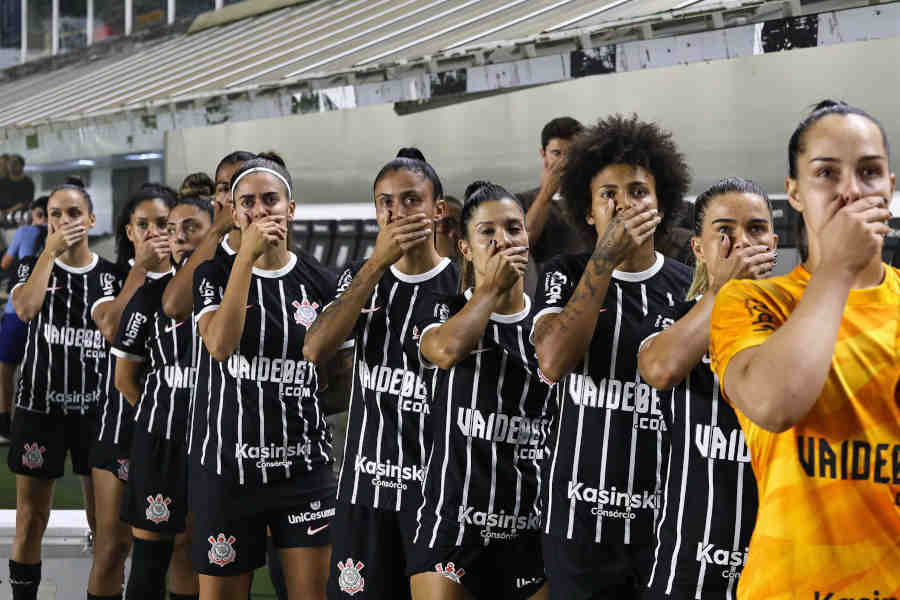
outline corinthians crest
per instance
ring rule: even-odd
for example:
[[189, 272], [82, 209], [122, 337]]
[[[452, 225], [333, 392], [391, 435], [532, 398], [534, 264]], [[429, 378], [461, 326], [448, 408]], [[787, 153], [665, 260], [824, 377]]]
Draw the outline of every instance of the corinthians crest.
[[316, 310], [319, 307], [318, 303], [311, 303], [305, 299], [301, 302], [293, 301], [291, 305], [295, 307], [294, 319], [297, 324], [301, 324], [308, 328], [316, 319], [318, 317]]
[[208, 539], [211, 545], [208, 555], [210, 563], [222, 567], [235, 561], [236, 555], [233, 545], [236, 539], [234, 536], [226, 537], [223, 533], [219, 533], [217, 537], [210, 536]]
[[457, 570], [453, 562], [449, 562], [444, 565], [439, 563], [435, 565], [435, 571], [439, 574], [457, 584], [461, 583], [461, 577], [465, 574], [465, 570], [461, 568]]
[[337, 563], [337, 566], [340, 571], [338, 582], [340, 590], [352, 596], [364, 590], [364, 585], [365, 581], [360, 572], [364, 567], [364, 563], [360, 562], [354, 563], [353, 559], [348, 557], [346, 561]]
[[122, 481], [128, 481], [129, 476], [130, 460], [128, 459], [118, 459], [118, 468], [117, 477]]
[[163, 498], [162, 493], [155, 496], [147, 496], [148, 506], [146, 510], [146, 518], [157, 525], [170, 519], [170, 512], [168, 506], [172, 501], [167, 497]]
[[25, 442], [24, 447], [24, 451], [22, 455], [22, 463], [24, 467], [31, 469], [38, 469], [42, 467], [44, 463], [44, 458], [43, 454], [47, 449], [35, 442], [30, 444]]

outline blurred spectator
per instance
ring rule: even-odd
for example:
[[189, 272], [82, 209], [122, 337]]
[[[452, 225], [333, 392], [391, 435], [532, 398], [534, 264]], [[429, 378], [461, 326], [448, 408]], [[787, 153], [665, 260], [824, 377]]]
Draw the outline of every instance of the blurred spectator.
[[[25, 348], [27, 325], [19, 319], [14, 310], [11, 300], [8, 300], [0, 321], [0, 436], [8, 438], [10, 425], [10, 409], [14, 388], [14, 379], [17, 367], [22, 361]], [[0, 266], [5, 271], [26, 257], [38, 255], [43, 249], [47, 234], [46, 214], [48, 197], [42, 196], [31, 203], [31, 224], [22, 226], [17, 230], [9, 247], [0, 261]]]
[[215, 185], [211, 177], [205, 173], [201, 172], [197, 172], [188, 175], [183, 181], [178, 192], [180, 196], [198, 195], [211, 197], [215, 195]]
[[452, 196], [445, 196], [446, 211], [443, 217], [436, 223], [435, 230], [435, 246], [438, 253], [442, 256], [455, 260], [459, 257], [458, 242], [461, 237], [460, 218], [462, 210], [462, 204], [458, 199]]
[[2, 154], [0, 157], [0, 184], [4, 183], [8, 178], [8, 162], [10, 155], [8, 154]]
[[0, 212], [10, 212], [28, 207], [34, 199], [35, 188], [34, 181], [24, 173], [25, 159], [20, 155], [10, 155], [6, 163], [8, 176], [0, 188]]

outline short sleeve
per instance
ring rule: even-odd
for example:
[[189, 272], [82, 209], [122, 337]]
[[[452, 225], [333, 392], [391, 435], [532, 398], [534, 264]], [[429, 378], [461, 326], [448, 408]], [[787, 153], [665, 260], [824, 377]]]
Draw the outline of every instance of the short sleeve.
[[733, 357], [745, 349], [762, 345], [784, 322], [786, 318], [778, 304], [771, 300], [759, 287], [749, 280], [735, 280], [727, 283], [717, 294], [711, 318], [710, 341], [710, 353], [711, 367], [722, 383], [722, 389], [724, 394], [726, 369]]
[[[561, 312], [573, 294], [584, 268], [585, 257], [569, 255], [559, 255], [543, 264], [538, 280], [538, 284], [535, 294], [535, 302], [533, 322], [535, 325], [543, 317], [549, 314], [556, 314]], [[533, 341], [534, 325], [529, 338]]]
[[146, 286], [142, 286], [135, 294], [124, 309], [117, 334], [113, 345], [112, 352], [117, 357], [139, 362], [143, 362], [147, 355], [147, 345], [152, 319], [152, 311], [148, 310], [146, 299]]
[[30, 256], [23, 259], [19, 262], [15, 275], [15, 280], [16, 282], [10, 292], [10, 297], [15, 289], [25, 284], [28, 280], [32, 273], [37, 260], [37, 257]]
[[676, 304], [672, 318], [663, 318], [661, 324], [662, 330], [653, 332], [641, 341], [638, 348], [638, 355], [642, 352], [649, 341], [667, 329], [686, 315], [696, 305], [697, 300], [681, 301]]
[[26, 227], [20, 227], [15, 233], [11, 242], [9, 246], [6, 251], [6, 254], [14, 258], [18, 258], [19, 249], [22, 245], [22, 240]]
[[450, 297], [435, 295], [428, 295], [421, 298], [415, 305], [412, 332], [408, 339], [406, 351], [408, 356], [416, 356], [424, 368], [435, 368], [436, 366], [426, 359], [421, 353], [420, 341], [428, 330], [438, 327], [444, 323], [464, 305], [465, 299], [461, 297]]
[[222, 301], [227, 280], [220, 266], [216, 260], [210, 260], [198, 266], [194, 273], [194, 300], [193, 304], [195, 320], [199, 320], [203, 315], [217, 310]]
[[124, 285], [125, 274], [117, 270], [108, 269], [99, 271], [99, 284], [100, 296], [92, 305], [90, 311], [92, 319], [94, 312], [98, 306], [104, 303], [115, 300]]

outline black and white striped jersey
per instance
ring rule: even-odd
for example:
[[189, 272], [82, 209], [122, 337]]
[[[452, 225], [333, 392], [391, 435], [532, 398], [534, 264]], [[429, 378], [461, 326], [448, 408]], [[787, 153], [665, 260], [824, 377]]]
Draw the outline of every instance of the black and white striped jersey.
[[237, 252], [228, 242], [228, 237], [226, 234], [217, 247], [214, 256], [215, 259], [227, 259], [229, 263], [233, 262]]
[[[512, 540], [523, 534], [540, 532], [541, 516], [539, 501], [542, 482], [541, 465], [550, 437], [552, 389], [539, 378], [534, 348], [529, 339], [532, 310], [531, 299], [525, 295], [525, 309], [519, 313], [510, 315], [493, 314], [480, 340], [469, 356], [448, 370], [437, 369], [432, 404], [433, 442], [426, 468], [422, 504], [418, 512], [417, 542], [433, 546], [488, 543], [492, 540]], [[416, 344], [429, 328], [436, 327], [461, 310], [472, 293], [470, 289], [465, 295], [435, 300], [421, 306], [422, 316], [417, 319], [412, 335]]]
[[[654, 525], [661, 508], [669, 444], [664, 436], [665, 422], [661, 406], [667, 397], [643, 382], [636, 367], [639, 344], [647, 337], [675, 320], [677, 306], [691, 281], [691, 269], [658, 253], [654, 265], [639, 274], [614, 270], [591, 343], [584, 358], [557, 386], [551, 459], [545, 462], [545, 532], [558, 537], [586, 542], [625, 544], [651, 544]], [[546, 315], [562, 311], [580, 281], [590, 254], [559, 256], [546, 263], [539, 281], [535, 322]]]
[[[192, 458], [209, 470], [243, 485], [257, 486], [303, 474], [331, 463], [331, 437], [318, 401], [319, 382], [316, 366], [303, 359], [302, 350], [306, 331], [326, 304], [333, 299], [336, 289], [336, 278], [311, 256], [290, 252], [288, 263], [278, 271], [253, 268], [244, 327], [238, 349], [223, 362], [216, 361], [199, 339], [198, 375], [194, 401], [191, 449]], [[217, 258], [200, 265], [194, 273], [194, 312], [196, 320], [218, 308], [223, 299], [233, 261]]]
[[[100, 373], [100, 400], [99, 415], [100, 419], [98, 437], [98, 441], [108, 443], [129, 445], [134, 424], [134, 409], [123, 395], [115, 387], [116, 354], [110, 350], [107, 360]], [[169, 275], [170, 271], [163, 272], [148, 272], [145, 282], [158, 280]], [[99, 300], [95, 305], [114, 300], [120, 291]], [[128, 262], [133, 268], [133, 259]]]
[[194, 320], [190, 319], [179, 322], [166, 316], [162, 310], [162, 297], [166, 286], [172, 278], [172, 272], [161, 278], [149, 281], [137, 291], [123, 312], [119, 330], [112, 352], [117, 358], [144, 363], [144, 385], [139, 402], [135, 409], [135, 423], [145, 431], [173, 439], [178, 435], [184, 440], [189, 401], [196, 379], [193, 366]]
[[[704, 357], [684, 381], [668, 394], [661, 406], [671, 444], [671, 450], [666, 470], [666, 487], [648, 583], [653, 598], [665, 598], [675, 591], [678, 598], [687, 592], [698, 598], [734, 598], [738, 579], [747, 558], [747, 551], [757, 512], [757, 487], [750, 463], [751, 457], [735, 412], [720, 394], [718, 379], [710, 368], [708, 355]], [[695, 304], [691, 302], [679, 306], [678, 318], [685, 315]]]
[[[46, 413], [64, 413], [95, 414], [101, 398], [99, 372], [105, 367], [108, 352], [107, 343], [91, 318], [92, 307], [105, 296], [117, 293], [125, 277], [116, 265], [94, 254], [88, 266], [78, 268], [67, 265], [57, 258], [52, 268], [45, 299], [40, 311], [28, 324], [25, 353], [16, 394], [16, 404], [18, 408]], [[19, 264], [16, 275], [17, 282], [12, 291], [28, 282], [38, 257], [27, 257]]]
[[[421, 504], [421, 485], [427, 453], [431, 449], [430, 396], [434, 370], [422, 368], [417, 354], [407, 354], [405, 345], [411, 336], [416, 304], [432, 295], [453, 295], [458, 288], [458, 271], [449, 259], [443, 259], [436, 267], [423, 274], [405, 275], [392, 266], [384, 275], [366, 303], [353, 332], [355, 342], [353, 380], [343, 461], [339, 480], [338, 499], [345, 502], [392, 510], [415, 509]], [[338, 280], [338, 295], [346, 290], [365, 261], [350, 264]]]

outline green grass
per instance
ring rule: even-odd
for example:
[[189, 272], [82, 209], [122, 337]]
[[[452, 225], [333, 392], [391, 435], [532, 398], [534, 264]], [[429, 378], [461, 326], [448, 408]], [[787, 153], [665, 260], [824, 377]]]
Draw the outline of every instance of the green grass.
[[[78, 476], [71, 472], [71, 466], [67, 465], [66, 475], [56, 481], [53, 504], [53, 509], [80, 509], [84, 507], [80, 480]], [[9, 471], [7, 464], [8, 446], [0, 446], [0, 491], [0, 509], [15, 509], [16, 500], [15, 475]], [[275, 599], [275, 593], [269, 575], [268, 569], [264, 567], [255, 572], [251, 594], [253, 598], [262, 599]]]

